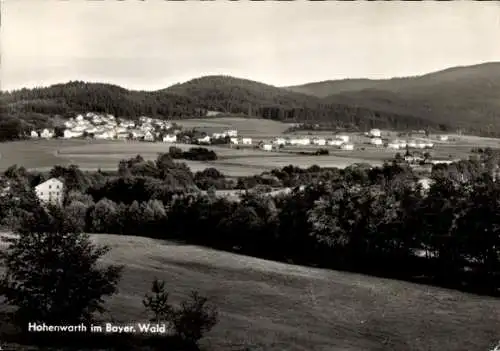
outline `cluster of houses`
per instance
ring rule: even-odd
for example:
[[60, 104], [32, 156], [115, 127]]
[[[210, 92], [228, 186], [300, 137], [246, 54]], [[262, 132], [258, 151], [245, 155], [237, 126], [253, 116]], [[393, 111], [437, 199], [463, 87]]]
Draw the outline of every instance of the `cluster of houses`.
[[198, 144], [210, 144], [214, 143], [218, 140], [223, 140], [228, 138], [230, 144], [239, 145], [239, 144], [246, 145], [252, 145], [252, 138], [246, 137], [238, 137], [238, 131], [234, 129], [230, 129], [219, 133], [219, 132], [214, 133], [210, 136], [206, 135], [203, 137], [197, 139]]
[[338, 135], [332, 138], [312, 137], [313, 138], [305, 137], [277, 137], [273, 139], [270, 143], [261, 143], [260, 146], [262, 149], [268, 151], [285, 146], [307, 146], [311, 145], [320, 146], [324, 146], [328, 145], [337, 147], [344, 150], [354, 150], [354, 144], [350, 143], [350, 139], [348, 135]]
[[[161, 140], [167, 142], [175, 142], [179, 131], [173, 130], [171, 122], [145, 117], [140, 117], [138, 122], [129, 120], [122, 118], [116, 118], [112, 115], [102, 115], [90, 112], [84, 115], [79, 115], [64, 122], [63, 138], [68, 139], [86, 137], [103, 140], [137, 140], [154, 141]], [[42, 130], [35, 130], [31, 132], [31, 138], [42, 138], [49, 139], [55, 137], [55, 130], [46, 128]]]
[[409, 148], [422, 149], [429, 149], [434, 147], [434, 143], [433, 143], [429, 140], [408, 140], [410, 141], [402, 140], [395, 140], [393, 141], [392, 141], [387, 144], [387, 148], [396, 150]]
[[[204, 135], [198, 138], [180, 137], [181, 129], [175, 127], [170, 122], [143, 116], [136, 121], [120, 118], [116, 118], [112, 115], [107, 114], [105, 115], [90, 112], [84, 115], [79, 115], [64, 122], [64, 131], [58, 136], [67, 139], [87, 137], [99, 140], [135, 140], [155, 142], [160, 141], [169, 143], [182, 142], [186, 143], [209, 144], [215, 143], [217, 140], [229, 138], [230, 144], [235, 144], [252, 145], [252, 138], [239, 138], [237, 130], [232, 129], [210, 135]], [[42, 130], [34, 130], [30, 133], [32, 138], [41, 138], [50, 139], [56, 136], [55, 130], [47, 128]]]
[[[376, 146], [383, 146], [385, 145], [388, 149], [392, 149], [396, 150], [409, 148], [420, 149], [429, 149], [434, 147], [434, 143], [427, 139], [423, 139], [419, 140], [411, 139], [407, 141], [398, 139], [386, 142], [382, 138], [380, 129], [372, 129], [371, 131], [364, 134], [370, 139], [369, 144]], [[439, 139], [441, 141], [445, 141], [449, 140], [447, 136], [440, 136]]]
[[[268, 151], [285, 146], [307, 146], [311, 145], [320, 146], [334, 146], [342, 150], [353, 150], [354, 146], [348, 135], [340, 134], [330, 138], [318, 137], [276, 137], [269, 143], [265, 144], [261, 144], [261, 148]], [[391, 141], [383, 140], [380, 129], [372, 129], [364, 135], [369, 139], [368, 144], [379, 147], [385, 147], [389, 149], [399, 150], [408, 148], [419, 149], [429, 149], [434, 147], [434, 143], [427, 139], [422, 139], [418, 140], [414, 139], [407, 140], [402, 140], [396, 139]], [[441, 141], [447, 141], [448, 137], [444, 135], [437, 138]]]

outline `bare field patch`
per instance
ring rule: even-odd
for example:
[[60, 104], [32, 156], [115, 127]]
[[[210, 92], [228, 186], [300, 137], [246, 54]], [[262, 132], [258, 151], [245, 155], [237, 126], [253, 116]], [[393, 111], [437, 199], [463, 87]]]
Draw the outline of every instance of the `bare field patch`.
[[122, 155], [138, 155], [153, 154], [157, 155], [159, 153], [168, 152], [169, 148], [173, 146], [185, 151], [195, 147], [201, 147], [212, 150], [222, 157], [240, 155], [245, 156], [249, 155], [262, 156], [269, 154], [269, 152], [264, 151], [250, 147], [241, 147], [238, 149], [234, 146], [230, 147], [225, 145], [218, 146], [202, 145], [199, 146], [195, 145], [175, 143], [132, 142], [126, 141], [116, 141], [108, 143], [95, 143], [86, 145], [72, 146], [59, 148], [57, 152], [59, 156], [66, 157], [81, 155], [95, 155], [97, 156], [109, 154]]
[[289, 128], [288, 124], [270, 120], [251, 118], [225, 117], [219, 118], [201, 119], [179, 120], [174, 120], [172, 121], [186, 128], [196, 128], [202, 131], [211, 133], [216, 132], [221, 132], [226, 129], [237, 129], [240, 135], [246, 137], [262, 137], [277, 136], [283, 134], [284, 131]]
[[[231, 158], [230, 163], [238, 163], [245, 164], [249, 166], [266, 167], [269, 169], [279, 168], [287, 166], [291, 164], [298, 167], [307, 168], [313, 165], [317, 165], [321, 167], [333, 167], [344, 168], [354, 163], [366, 163], [366, 160], [359, 158], [354, 158], [350, 156], [342, 157], [329, 155], [319, 156], [285, 155], [283, 156], [269, 157], [265, 158], [259, 157], [248, 157], [240, 159], [236, 158]], [[382, 164], [382, 162], [375, 162], [374, 160], [373, 164]]]

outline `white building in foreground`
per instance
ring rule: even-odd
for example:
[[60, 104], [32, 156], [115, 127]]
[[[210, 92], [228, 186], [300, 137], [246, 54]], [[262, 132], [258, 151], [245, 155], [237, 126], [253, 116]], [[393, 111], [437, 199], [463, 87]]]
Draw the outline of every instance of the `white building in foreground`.
[[64, 193], [64, 185], [62, 181], [56, 178], [52, 178], [40, 184], [35, 187], [35, 193], [39, 200], [43, 203], [62, 204]]

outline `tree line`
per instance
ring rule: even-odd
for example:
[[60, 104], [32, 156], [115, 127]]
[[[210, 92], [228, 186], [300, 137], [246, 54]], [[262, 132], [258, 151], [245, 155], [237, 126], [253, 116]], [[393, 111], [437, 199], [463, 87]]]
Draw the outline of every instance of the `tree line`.
[[[122, 161], [114, 174], [99, 172], [82, 172], [76, 167], [55, 167], [49, 175], [62, 177], [67, 185], [67, 194], [63, 209], [77, 220], [83, 232], [141, 235], [157, 238], [178, 240], [270, 259], [412, 280], [490, 294], [498, 293], [500, 266], [500, 216], [500, 185], [493, 176], [498, 163], [498, 154], [489, 149], [473, 158], [448, 165], [435, 165], [432, 172], [433, 183], [427, 191], [417, 181], [417, 175], [406, 165], [395, 161], [373, 168], [368, 165], [354, 165], [345, 169], [326, 169], [315, 166], [305, 169], [290, 166], [257, 176], [228, 181], [218, 170], [210, 169], [192, 174], [184, 164], [175, 162], [166, 154], [160, 155], [156, 161], [146, 161], [140, 157]], [[249, 189], [239, 201], [218, 197], [215, 192], [199, 193], [200, 188], [215, 189], [215, 184], [222, 187]], [[5, 174], [28, 192], [37, 181], [30, 172], [14, 168]], [[251, 188], [258, 186], [284, 186], [292, 188], [291, 192], [273, 196]], [[10, 218], [17, 201], [13, 198], [2, 202], [4, 218]]]

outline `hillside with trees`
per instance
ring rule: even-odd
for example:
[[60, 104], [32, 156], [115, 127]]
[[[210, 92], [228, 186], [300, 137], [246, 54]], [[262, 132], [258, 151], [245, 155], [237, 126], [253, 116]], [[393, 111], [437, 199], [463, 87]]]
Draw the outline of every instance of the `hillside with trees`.
[[457, 67], [416, 77], [381, 80], [353, 79], [312, 83], [287, 88], [288, 90], [322, 98], [327, 103], [343, 103], [348, 105], [396, 114], [408, 113], [421, 118], [455, 126], [464, 130], [473, 131], [486, 135], [497, 135], [500, 128], [499, 116], [500, 112], [500, 64], [495, 62], [465, 67]]
[[142, 115], [167, 119], [180, 119], [206, 116], [206, 111], [218, 111], [226, 114], [246, 116], [291, 122], [311, 122], [324, 124], [334, 128], [364, 131], [374, 127], [400, 130], [417, 129], [427, 129], [439, 131], [454, 131], [458, 128], [471, 133], [497, 135], [500, 130], [500, 123], [497, 117], [500, 110], [500, 64], [492, 63], [478, 66], [455, 68], [419, 77], [394, 79], [384, 81], [354, 80], [314, 83], [299, 87], [281, 88], [254, 81], [227, 76], [208, 76], [195, 79], [157, 91], [132, 91], [115, 85], [75, 81], [43, 88], [25, 89], [0, 93], [0, 113], [2, 126], [21, 131], [32, 128], [42, 128], [53, 123], [53, 116], [65, 117], [88, 112], [108, 113], [120, 117], [137, 118]]
[[327, 123], [334, 127], [358, 130], [365, 130], [374, 127], [400, 129], [417, 128], [446, 129], [448, 126], [441, 126], [433, 122], [428, 122], [409, 114], [381, 113], [371, 109], [354, 107], [341, 103], [324, 103], [321, 99], [252, 81], [225, 76], [208, 76], [173, 86], [164, 90], [151, 92], [141, 91], [131, 91], [117, 86], [97, 83], [73, 82], [55, 85], [44, 88], [26, 89], [10, 92], [3, 92], [0, 96], [0, 110], [3, 121], [22, 120], [18, 129], [23, 131], [32, 128], [42, 128], [50, 124], [54, 116], [66, 117], [91, 111], [112, 114], [119, 117], [137, 118], [142, 115], [147, 115], [152, 117], [181, 119], [205, 116], [207, 110], [218, 111], [229, 114], [293, 122], [314, 121]]

